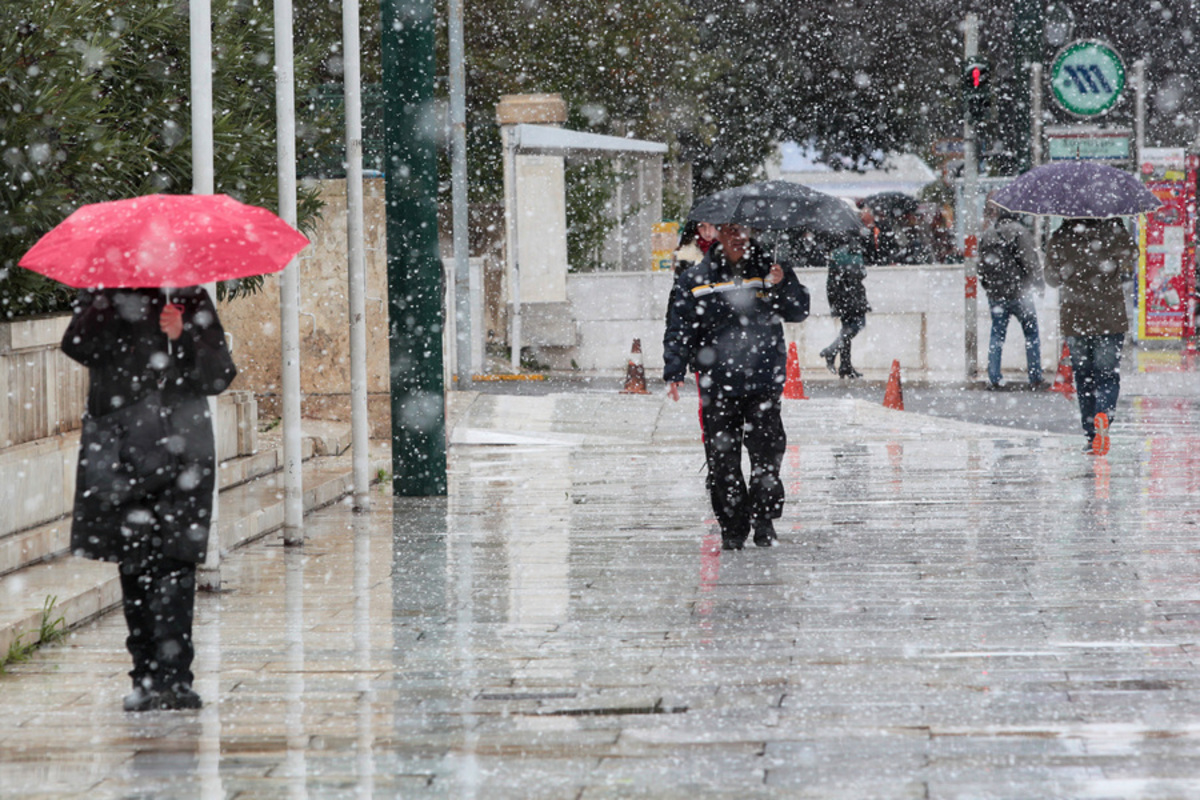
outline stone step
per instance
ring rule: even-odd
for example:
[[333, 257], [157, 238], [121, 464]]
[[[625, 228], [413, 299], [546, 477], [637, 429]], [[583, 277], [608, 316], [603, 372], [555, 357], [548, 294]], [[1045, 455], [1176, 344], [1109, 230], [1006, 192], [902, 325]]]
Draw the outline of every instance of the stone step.
[[[0, 660], [19, 638], [23, 645], [39, 642], [46, 601], [53, 598], [50, 621], [62, 618], [62, 624], [69, 629], [119, 606], [120, 588], [114, 564], [91, 561], [64, 554], [23, 568], [0, 578]], [[219, 496], [220, 544], [223, 553], [282, 528], [284, 518], [284, 489], [280, 472], [272, 472], [222, 490]], [[347, 496], [353, 489], [352, 455], [342, 444], [349, 440], [348, 425], [345, 434], [334, 427], [317, 426], [311, 433], [306, 422], [305, 433], [313, 453], [339, 453], [313, 456], [303, 463], [304, 509], [306, 513]], [[374, 442], [368, 461], [373, 481], [380, 472], [390, 472], [390, 453], [386, 442]], [[380, 502], [390, 502], [390, 491], [380, 495]]]

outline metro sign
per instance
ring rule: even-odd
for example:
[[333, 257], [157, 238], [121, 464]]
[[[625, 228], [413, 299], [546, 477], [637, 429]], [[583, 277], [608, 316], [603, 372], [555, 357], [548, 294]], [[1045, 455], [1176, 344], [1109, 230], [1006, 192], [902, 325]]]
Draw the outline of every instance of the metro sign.
[[1120, 57], [1112, 48], [1101, 42], [1089, 40], [1070, 43], [1057, 55], [1050, 72], [1050, 82], [1053, 93], [1060, 106], [1070, 113], [1078, 116], [1091, 117], [1106, 113], [1118, 101], [1126, 81], [1125, 68]]

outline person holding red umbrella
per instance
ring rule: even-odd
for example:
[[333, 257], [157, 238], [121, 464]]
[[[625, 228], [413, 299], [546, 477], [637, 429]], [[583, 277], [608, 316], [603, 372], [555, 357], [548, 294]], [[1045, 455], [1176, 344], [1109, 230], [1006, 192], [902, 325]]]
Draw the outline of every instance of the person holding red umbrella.
[[[71, 548], [78, 556], [118, 562], [128, 636], [125, 641], [133, 662], [133, 690], [124, 700], [125, 711], [200, 708], [202, 700], [192, 687], [192, 627], [197, 565], [205, 560], [216, 475], [214, 435], [207, 397], [226, 390], [237, 374], [214, 305], [202, 286], [172, 290], [170, 303], [160, 289], [82, 290], [61, 346], [65, 354], [88, 368], [89, 385], [71, 531]], [[173, 436], [156, 444], [173, 455], [159, 488], [123, 493], [108, 491], [115, 466], [97, 453], [108, 421], [120, 413], [121, 426], [129, 426], [130, 412], [150, 425], [153, 414], [170, 414]]]
[[213, 301], [201, 284], [281, 271], [310, 241], [272, 212], [225, 196], [157, 194], [81, 206], [44, 236], [21, 258], [19, 265], [81, 290], [61, 346], [64, 354], [89, 368], [89, 389], [81, 439], [71, 537], [72, 552], [85, 557], [119, 563], [134, 690], [123, 699], [126, 711], [199, 708], [203, 702], [192, 687], [192, 629], [196, 566], [205, 560], [217, 467], [213, 427], [207, 398], [227, 389], [237, 373]]

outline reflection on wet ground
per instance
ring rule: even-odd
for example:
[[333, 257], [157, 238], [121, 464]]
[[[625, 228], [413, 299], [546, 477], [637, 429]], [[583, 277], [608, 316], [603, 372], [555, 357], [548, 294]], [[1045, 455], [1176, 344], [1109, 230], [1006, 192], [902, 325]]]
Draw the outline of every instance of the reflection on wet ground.
[[783, 471], [791, 500], [779, 527], [781, 547], [723, 554], [706, 502], [695, 405], [652, 397], [577, 394], [530, 397], [458, 395], [448, 498], [399, 500], [364, 516], [337, 505], [311, 516], [303, 548], [283, 548], [275, 538], [238, 551], [225, 562], [225, 593], [200, 596], [197, 623], [199, 689], [209, 703], [201, 712], [121, 713], [126, 664], [120, 615], [110, 615], [0, 676], [0, 795], [16, 797], [321, 797], [586, 798], [618, 797], [1173, 798], [1200, 796], [1200, 683], [1196, 668], [1200, 613], [1196, 534], [1200, 519], [1200, 408], [1194, 399], [1143, 396], [1122, 405], [1108, 459], [1083, 456], [1078, 435], [1045, 435], [891, 411], [856, 400], [819, 399], [785, 404], [790, 442]]

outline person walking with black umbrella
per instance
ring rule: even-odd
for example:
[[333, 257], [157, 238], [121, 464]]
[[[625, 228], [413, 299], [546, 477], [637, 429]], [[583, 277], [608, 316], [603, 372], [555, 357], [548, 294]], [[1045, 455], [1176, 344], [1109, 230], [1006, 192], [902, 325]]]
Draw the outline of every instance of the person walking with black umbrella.
[[[771, 260], [742, 224], [726, 223], [717, 226], [717, 240], [703, 261], [679, 275], [669, 303], [664, 341], [664, 375], [670, 397], [677, 402], [688, 369], [698, 375], [710, 499], [721, 529], [724, 550], [741, 550], [752, 529], [756, 546], [772, 546], [777, 540], [773, 521], [783, 514], [784, 490], [780, 470], [787, 441], [779, 411], [785, 377], [786, 349], [782, 321], [801, 322], [809, 315], [809, 295], [791, 269]], [[751, 472], [748, 483], [741, 467], [743, 444], [750, 456]]]

